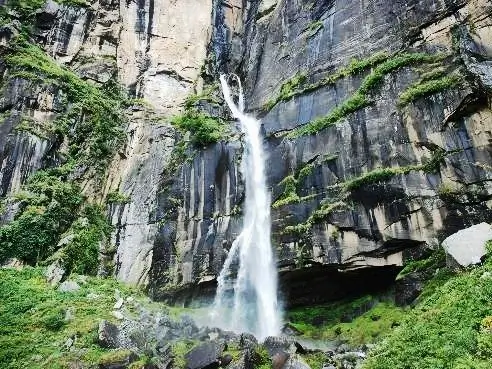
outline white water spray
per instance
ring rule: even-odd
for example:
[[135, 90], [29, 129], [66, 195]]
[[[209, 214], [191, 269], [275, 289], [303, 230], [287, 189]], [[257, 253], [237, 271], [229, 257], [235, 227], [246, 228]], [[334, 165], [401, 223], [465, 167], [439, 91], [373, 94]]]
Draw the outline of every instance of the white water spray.
[[[212, 315], [215, 325], [238, 332], [250, 332], [260, 339], [280, 333], [280, 309], [277, 299], [277, 273], [272, 250], [270, 236], [270, 195], [267, 191], [264, 166], [265, 160], [260, 132], [260, 122], [254, 118], [244, 114], [244, 99], [241, 85], [238, 76], [239, 90], [239, 96], [238, 107], [234, 102], [226, 78], [222, 75], [220, 79], [225, 100], [235, 118], [240, 121], [242, 131], [245, 135], [246, 147], [241, 166], [241, 170], [245, 180], [246, 190], [243, 227], [242, 231], [233, 243], [218, 279], [218, 285]], [[231, 277], [231, 267], [235, 261], [239, 261], [239, 267], [236, 278]], [[233, 287], [233, 297], [227, 294]]]

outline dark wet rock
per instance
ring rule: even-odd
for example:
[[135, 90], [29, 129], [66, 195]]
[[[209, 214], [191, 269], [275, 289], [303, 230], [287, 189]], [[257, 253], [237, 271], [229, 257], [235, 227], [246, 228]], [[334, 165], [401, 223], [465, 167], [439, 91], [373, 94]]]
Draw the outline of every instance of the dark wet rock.
[[247, 333], [243, 333], [240, 335], [239, 342], [239, 346], [243, 349], [250, 349], [256, 347], [258, 343], [256, 337], [251, 334]]
[[102, 320], [99, 324], [98, 333], [98, 342], [102, 347], [111, 348], [118, 348], [118, 342], [119, 330], [117, 326], [110, 322], [106, 320]]
[[231, 363], [233, 359], [232, 355], [228, 354], [225, 355], [219, 358], [219, 366], [222, 367], [226, 367]]
[[224, 349], [224, 344], [218, 342], [211, 341], [202, 344], [194, 348], [189, 352], [185, 355], [186, 365], [186, 369], [211, 369], [218, 368], [220, 364], [220, 360], [222, 353]]
[[288, 336], [293, 336], [302, 335], [302, 332], [300, 331], [291, 324], [289, 323], [288, 323], [284, 325], [282, 329], [282, 333]]
[[267, 337], [262, 345], [267, 349], [268, 353], [272, 356], [279, 352], [295, 353], [297, 349], [295, 343], [294, 345], [294, 340], [288, 337], [280, 336], [282, 337], [275, 336]]
[[426, 278], [422, 273], [410, 273], [402, 278], [398, 279], [395, 285], [395, 303], [399, 306], [404, 306], [412, 304], [422, 291], [423, 290]]
[[290, 355], [284, 351], [280, 351], [280, 352], [275, 353], [272, 358], [272, 368], [275, 369], [282, 369], [286, 366], [285, 365], [289, 359]]

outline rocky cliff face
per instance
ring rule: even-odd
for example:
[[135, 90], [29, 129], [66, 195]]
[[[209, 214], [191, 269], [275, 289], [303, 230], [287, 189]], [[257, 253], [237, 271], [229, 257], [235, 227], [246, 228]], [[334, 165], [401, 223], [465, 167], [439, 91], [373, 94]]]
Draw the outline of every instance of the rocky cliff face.
[[[109, 242], [115, 246], [115, 273], [121, 280], [148, 285], [152, 296], [189, 301], [191, 297], [210, 295], [229, 246], [240, 229], [244, 191], [239, 163], [242, 153], [241, 139], [232, 121], [221, 142], [201, 146], [169, 124], [171, 115], [181, 114], [183, 101], [193, 93], [193, 108], [228, 120], [215, 83], [219, 72], [239, 73], [246, 87], [248, 110], [262, 118], [269, 160], [267, 168], [272, 194], [273, 238], [284, 292], [292, 305], [328, 300], [390, 284], [405, 258], [417, 256], [460, 228], [483, 221], [491, 221], [491, 141], [492, 40], [491, 5], [485, 0], [435, 1], [297, 1], [109, 1], [98, 1], [82, 7], [49, 2], [35, 13], [35, 41], [59, 63], [69, 67], [84, 79], [98, 86], [116, 78], [130, 94], [148, 102], [127, 107], [126, 145], [118, 149], [99, 186], [86, 174], [80, 180], [86, 194], [99, 201], [112, 190], [128, 195], [128, 201], [108, 205], [108, 214], [115, 229]], [[7, 79], [10, 65], [1, 65], [4, 81], [1, 103], [4, 122], [0, 127], [1, 197], [16, 193], [34, 171], [59, 164], [64, 145], [56, 136], [44, 135], [34, 128], [53, 121], [65, 108], [56, 88], [26, 82], [21, 75]], [[15, 25], [3, 26], [1, 44], [8, 45], [16, 31]], [[26, 114], [38, 123], [21, 130]]]

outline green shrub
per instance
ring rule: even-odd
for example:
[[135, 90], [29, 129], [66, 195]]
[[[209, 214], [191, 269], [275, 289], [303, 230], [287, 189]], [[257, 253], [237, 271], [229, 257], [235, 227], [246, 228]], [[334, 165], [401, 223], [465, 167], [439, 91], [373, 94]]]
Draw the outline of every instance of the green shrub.
[[10, 257], [16, 257], [28, 263], [33, 264], [45, 259], [53, 253], [60, 237], [70, 226], [76, 217], [83, 200], [79, 186], [66, 181], [54, 170], [37, 172], [30, 180], [18, 199], [21, 206], [21, 210], [13, 221], [0, 228], [0, 261]]
[[90, 275], [95, 275], [98, 269], [99, 263], [98, 257], [101, 243], [108, 239], [112, 229], [108, 222], [103, 208], [96, 205], [86, 205], [81, 212], [78, 220], [74, 222], [67, 233], [73, 236], [71, 240], [61, 251], [61, 258], [66, 269], [74, 273]]
[[224, 136], [225, 127], [222, 120], [197, 111], [187, 111], [182, 115], [176, 116], [172, 119], [171, 123], [183, 132], [190, 132], [192, 143], [197, 146], [203, 147], [221, 140]]
[[44, 317], [43, 322], [44, 327], [49, 330], [53, 331], [57, 331], [61, 329], [65, 324], [65, 311], [62, 309], [55, 309], [55, 310], [51, 312], [46, 316]]
[[129, 202], [130, 202], [130, 197], [123, 194], [117, 191], [112, 191], [107, 194], [106, 201], [107, 204], [125, 204]]

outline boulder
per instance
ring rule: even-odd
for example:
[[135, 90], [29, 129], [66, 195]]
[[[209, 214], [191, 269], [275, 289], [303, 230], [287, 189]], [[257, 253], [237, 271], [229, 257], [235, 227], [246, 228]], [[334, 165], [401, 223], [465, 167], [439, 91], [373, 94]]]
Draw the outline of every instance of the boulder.
[[185, 366], [186, 369], [209, 369], [218, 368], [220, 364], [221, 355], [224, 349], [224, 344], [220, 343], [216, 341], [211, 341], [200, 345], [194, 348], [189, 352], [185, 356], [186, 365]]
[[271, 357], [280, 352], [284, 352], [290, 354], [296, 353], [297, 349], [292, 338], [284, 337], [270, 336], [265, 339], [263, 345], [267, 350]]
[[283, 369], [310, 369], [312, 368], [299, 357], [291, 357], [285, 364], [282, 368]]
[[100, 346], [108, 348], [118, 348], [118, 342], [119, 330], [117, 326], [110, 322], [106, 320], [101, 320], [99, 324], [98, 333], [98, 342]]
[[16, 258], [9, 258], [11, 259], [7, 259], [1, 266], [3, 268], [7, 268], [22, 269], [24, 265], [23, 261], [20, 260]]
[[272, 368], [275, 369], [283, 369], [286, 363], [289, 359], [290, 355], [288, 353], [282, 352], [278, 352], [273, 356], [272, 361]]
[[492, 239], [492, 229], [490, 225], [486, 223], [481, 223], [459, 231], [448, 237], [443, 241], [442, 245], [448, 256], [459, 265], [465, 267], [471, 265], [480, 263], [481, 259], [486, 253], [485, 245], [487, 241]]
[[61, 283], [57, 290], [60, 292], [64, 292], [69, 293], [78, 291], [80, 288], [79, 284], [73, 281], [66, 281], [62, 283]]
[[45, 274], [47, 282], [54, 286], [61, 282], [66, 272], [62, 267], [59, 262], [58, 260], [48, 266], [48, 267]]
[[233, 359], [232, 355], [228, 354], [225, 355], [219, 358], [219, 366], [222, 367], [226, 367], [231, 363]]

